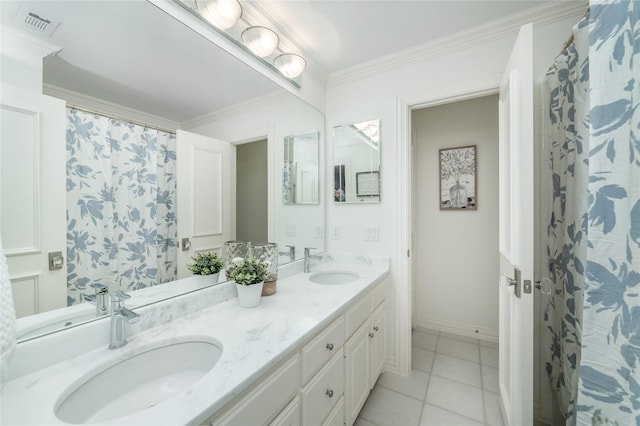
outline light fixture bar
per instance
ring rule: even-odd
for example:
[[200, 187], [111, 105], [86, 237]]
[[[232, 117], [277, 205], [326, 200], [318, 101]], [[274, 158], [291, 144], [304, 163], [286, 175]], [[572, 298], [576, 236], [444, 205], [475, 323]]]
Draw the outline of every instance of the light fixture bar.
[[[219, 29], [199, 15], [197, 11], [190, 7], [186, 4], [179, 0], [165, 1], [167, 0], [146, 0], [191, 29], [253, 68], [265, 76], [283, 87], [290, 86], [296, 89], [301, 89], [300, 82], [285, 76], [272, 64], [268, 61], [253, 54], [247, 47], [224, 31]], [[287, 89], [296, 95], [298, 93], [294, 90]]]

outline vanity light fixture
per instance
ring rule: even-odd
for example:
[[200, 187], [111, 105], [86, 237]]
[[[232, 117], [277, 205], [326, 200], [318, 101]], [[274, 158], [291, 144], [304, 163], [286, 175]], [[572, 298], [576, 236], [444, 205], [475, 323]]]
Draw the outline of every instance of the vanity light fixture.
[[241, 37], [243, 44], [252, 52], [257, 56], [263, 58], [272, 54], [276, 49], [278, 47], [279, 39], [278, 35], [271, 29], [261, 26], [250, 26], [242, 32]]
[[304, 58], [298, 54], [290, 53], [285, 53], [278, 56], [274, 59], [274, 64], [277, 69], [285, 76], [291, 79], [299, 76], [304, 70], [306, 66], [306, 62]]
[[238, 21], [242, 15], [242, 6], [238, 0], [197, 0], [196, 2], [198, 11], [204, 18], [219, 29], [224, 30], [233, 27]]

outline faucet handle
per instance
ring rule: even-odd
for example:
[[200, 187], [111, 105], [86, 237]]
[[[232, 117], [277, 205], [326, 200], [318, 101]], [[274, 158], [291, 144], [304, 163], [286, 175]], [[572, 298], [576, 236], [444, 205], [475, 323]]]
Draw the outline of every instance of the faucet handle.
[[310, 254], [310, 250], [315, 250], [318, 248], [312, 247], [305, 247], [304, 250], [305, 255], [308, 256]]
[[131, 296], [123, 291], [121, 290], [116, 290], [110, 293], [112, 303], [113, 302], [120, 302], [128, 299], [132, 297]]
[[108, 288], [108, 287], [102, 284], [94, 284], [91, 286], [95, 289], [95, 293], [96, 295], [107, 294], [109, 289]]

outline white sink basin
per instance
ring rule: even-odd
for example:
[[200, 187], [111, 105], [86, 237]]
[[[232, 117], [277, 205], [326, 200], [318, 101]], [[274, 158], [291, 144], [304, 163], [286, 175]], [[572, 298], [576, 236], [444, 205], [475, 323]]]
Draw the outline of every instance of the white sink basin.
[[334, 270], [330, 271], [321, 271], [310, 274], [309, 280], [317, 284], [328, 285], [336, 285], [349, 283], [355, 281], [359, 279], [359, 275], [353, 272], [347, 271], [338, 271]]
[[222, 346], [219, 342], [197, 338], [193, 338], [177, 343], [168, 343], [158, 347], [146, 349], [114, 364], [100, 367], [86, 379], [79, 381], [64, 392], [56, 405], [55, 415], [62, 421], [75, 424], [84, 424], [108, 421], [146, 409], [158, 404], [187, 389], [205, 375], [216, 364], [222, 352]]

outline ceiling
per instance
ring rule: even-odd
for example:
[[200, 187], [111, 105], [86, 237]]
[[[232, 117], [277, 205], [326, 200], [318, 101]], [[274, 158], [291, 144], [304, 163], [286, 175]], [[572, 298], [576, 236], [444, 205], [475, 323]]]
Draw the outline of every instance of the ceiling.
[[[144, 0], [114, 1], [20, 1], [0, 0], [1, 25], [41, 37], [63, 49], [60, 53], [45, 60], [45, 83], [151, 114], [180, 123], [281, 89], [272, 82]], [[355, 0], [240, 0], [263, 12], [276, 23], [277, 31], [290, 40], [302, 51], [308, 62], [308, 72], [322, 83], [333, 73], [479, 25], [545, 3], [541, 1], [503, 0], [499, 1]], [[51, 36], [35, 34], [33, 30], [17, 25], [13, 20], [22, 6], [46, 19], [61, 22]]]

